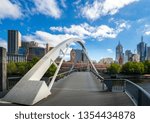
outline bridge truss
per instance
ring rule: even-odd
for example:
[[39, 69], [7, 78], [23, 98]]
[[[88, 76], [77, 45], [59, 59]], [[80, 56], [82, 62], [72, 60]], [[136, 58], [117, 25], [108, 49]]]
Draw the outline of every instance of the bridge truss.
[[[28, 105], [32, 105], [38, 102], [44, 98], [45, 98], [51, 94], [51, 90], [54, 83], [57, 75], [60, 69], [63, 62], [68, 49], [72, 43], [79, 43], [81, 46], [83, 51], [92, 67], [92, 68], [97, 75], [98, 73], [95, 67], [89, 57], [88, 57], [86, 49], [84, 45], [83, 40], [76, 38], [72, 38], [67, 40], [66, 40], [61, 43], [54, 48], [50, 51], [33, 66], [21, 79], [7, 94], [3, 99], [3, 100], [15, 103]], [[46, 81], [41, 81], [41, 79], [48, 69], [53, 63], [57, 68], [53, 77], [51, 81], [48, 85], [44, 82]], [[62, 57], [60, 62], [58, 65], [54, 62], [61, 53]]]

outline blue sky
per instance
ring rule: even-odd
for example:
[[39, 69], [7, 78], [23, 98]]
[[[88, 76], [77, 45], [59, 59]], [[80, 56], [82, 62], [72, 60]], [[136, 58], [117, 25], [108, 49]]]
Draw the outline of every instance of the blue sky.
[[[7, 29], [16, 29], [20, 31], [22, 35], [22, 40], [29, 41], [34, 40], [38, 42], [42, 45], [48, 42], [50, 45], [55, 46], [59, 43], [66, 39], [73, 37], [77, 37], [81, 38], [85, 41], [85, 45], [88, 51], [88, 53], [91, 59], [99, 61], [102, 57], [111, 57], [115, 59], [115, 48], [119, 41], [120, 41], [124, 48], [124, 51], [128, 49], [132, 50], [133, 53], [136, 49], [136, 46], [140, 41], [142, 35], [144, 36], [144, 40], [150, 47], [150, 7], [150, 0], [1, 0], [0, 7], [0, 46], [7, 47]], [[72, 46], [75, 48], [77, 46]]]

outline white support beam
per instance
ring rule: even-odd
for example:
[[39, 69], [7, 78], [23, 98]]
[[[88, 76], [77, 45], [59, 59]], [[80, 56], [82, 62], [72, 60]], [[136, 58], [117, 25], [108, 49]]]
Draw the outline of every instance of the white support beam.
[[57, 76], [59, 71], [64, 59], [66, 54], [68, 50], [68, 47], [67, 47], [65, 52], [62, 53], [64, 53], [62, 58], [56, 71], [55, 72], [55, 73], [49, 85], [49, 89], [50, 91], [52, 87]]
[[51, 62], [55, 65], [56, 69], [58, 66], [55, 61], [50, 60], [53, 61]]

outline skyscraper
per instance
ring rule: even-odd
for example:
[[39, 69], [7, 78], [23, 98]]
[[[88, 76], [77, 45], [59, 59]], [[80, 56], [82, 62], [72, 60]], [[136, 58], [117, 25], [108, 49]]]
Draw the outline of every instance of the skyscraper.
[[125, 62], [128, 62], [132, 60], [132, 54], [131, 50], [126, 50], [125, 53], [125, 57], [124, 58]]
[[137, 52], [140, 56], [140, 60], [141, 62], [146, 60], [146, 53], [147, 45], [143, 40], [143, 36], [141, 37], [141, 41], [137, 46]]
[[8, 30], [8, 53], [11, 54], [18, 54], [19, 47], [21, 46], [21, 35], [19, 31], [17, 30]]
[[123, 63], [124, 58], [123, 47], [120, 43], [121, 42], [119, 42], [116, 48], [116, 62], [120, 64], [124, 64]]
[[7, 89], [7, 85], [6, 81], [7, 75], [7, 68], [6, 55], [6, 49], [2, 47], [0, 47], [0, 91], [3, 91]]
[[147, 47], [147, 59], [145, 59], [150, 61], [150, 47]]
[[21, 33], [17, 30], [8, 30], [8, 46], [7, 61], [10, 62], [10, 61], [17, 62], [22, 62], [26, 61], [26, 56], [23, 54], [18, 54], [20, 53], [19, 49], [21, 46]]

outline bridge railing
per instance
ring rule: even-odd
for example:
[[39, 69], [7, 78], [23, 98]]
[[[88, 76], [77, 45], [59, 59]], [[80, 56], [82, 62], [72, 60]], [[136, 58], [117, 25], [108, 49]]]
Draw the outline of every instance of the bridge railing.
[[108, 89], [108, 91], [117, 92], [125, 92], [131, 99], [134, 103], [135, 105], [142, 106], [150, 106], [150, 94], [141, 87], [138, 85], [129, 80], [125, 79], [106, 79], [108, 80], [104, 80], [104, 82], [106, 85]]
[[[8, 85], [7, 89], [8, 88], [9, 91], [14, 85], [16, 85], [18, 81], [23, 77], [21, 76], [19, 77], [8, 77], [7, 81]], [[67, 76], [73, 72], [78, 71], [75, 69], [71, 70], [73, 71], [69, 71], [58, 74], [55, 81], [56, 81], [65, 77], [66, 76]], [[42, 80], [46, 81], [47, 84], [49, 84], [53, 77], [53, 76], [49, 77], [48, 79], [46, 78], [42, 78]]]

